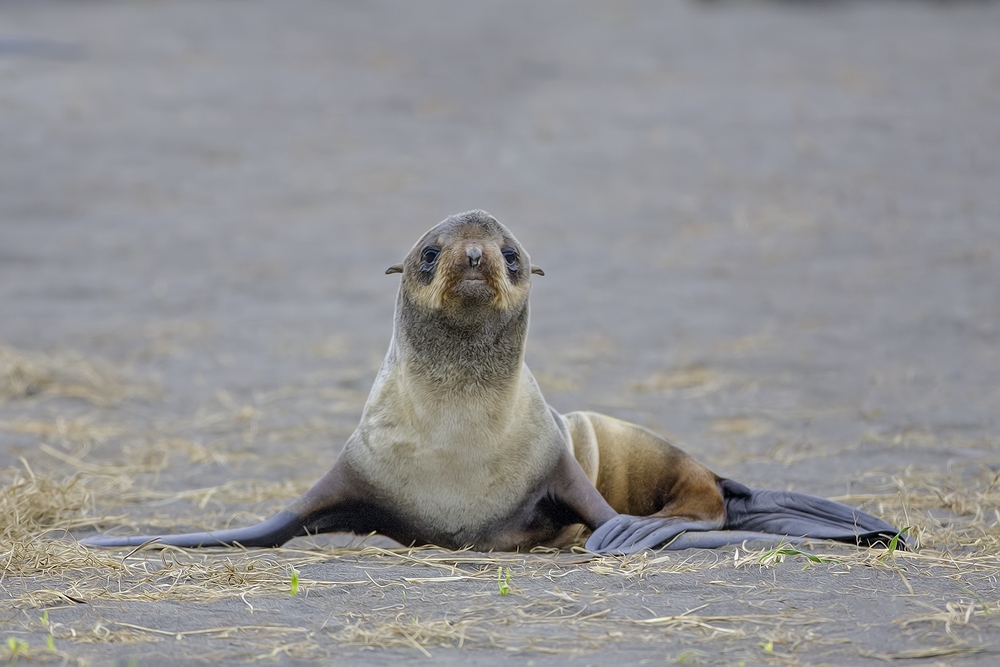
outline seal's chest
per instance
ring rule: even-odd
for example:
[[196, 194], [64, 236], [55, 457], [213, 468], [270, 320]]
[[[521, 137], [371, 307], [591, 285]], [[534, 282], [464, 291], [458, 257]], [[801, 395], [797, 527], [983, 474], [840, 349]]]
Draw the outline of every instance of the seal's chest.
[[472, 430], [461, 424], [442, 422], [439, 428], [419, 432], [415, 429], [391, 427], [371, 430], [364, 434], [364, 443], [352, 457], [372, 484], [402, 512], [425, 524], [470, 529], [511, 514], [523, 501], [537, 478], [542, 457], [534, 444], [517, 432], [500, 436], [483, 431]]
[[350, 463], [393, 509], [417, 524], [433, 529], [476, 532], [512, 514], [525, 503], [531, 491], [549, 471], [562, 450], [559, 432], [534, 383], [522, 376], [489, 395], [467, 391], [445, 391], [401, 373], [386, 373], [375, 387], [355, 436], [344, 451]]
[[497, 442], [463, 434], [456, 434], [445, 428], [427, 438], [385, 438], [371, 450], [369, 477], [377, 480], [384, 493], [397, 502], [402, 510], [435, 525], [460, 526], [465, 527], [509, 514], [526, 494], [534, 475], [530, 467], [521, 465]]

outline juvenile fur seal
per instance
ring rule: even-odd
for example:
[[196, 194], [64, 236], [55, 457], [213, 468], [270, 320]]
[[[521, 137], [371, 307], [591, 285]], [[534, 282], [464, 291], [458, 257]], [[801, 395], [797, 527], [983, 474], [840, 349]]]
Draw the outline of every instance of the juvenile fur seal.
[[[842, 504], [796, 492], [755, 490], [719, 476], [660, 437], [636, 425], [591, 412], [558, 413], [546, 403], [524, 360], [531, 274], [542, 274], [507, 228], [482, 210], [449, 217], [424, 235], [401, 262], [386, 271], [401, 274], [392, 339], [357, 428], [330, 469], [311, 489], [270, 519], [252, 526], [220, 531], [158, 536], [159, 544], [186, 547], [233, 545], [274, 548], [294, 537], [323, 532], [381, 533], [403, 544], [435, 544], [452, 549], [513, 550], [543, 545], [567, 546], [591, 530], [585, 546], [593, 552], [627, 553], [648, 548], [716, 547], [763, 535], [830, 539], [865, 545], [886, 543], [898, 532], [889, 524]], [[99, 535], [81, 541], [87, 546], [133, 547], [151, 540], [151, 536], [118, 537]]]

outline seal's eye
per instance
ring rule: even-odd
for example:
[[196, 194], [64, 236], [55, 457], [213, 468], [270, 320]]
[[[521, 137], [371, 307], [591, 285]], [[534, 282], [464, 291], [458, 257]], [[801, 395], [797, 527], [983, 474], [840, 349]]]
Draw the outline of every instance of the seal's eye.
[[422, 255], [423, 267], [422, 265], [421, 270], [429, 270], [437, 259], [440, 253], [440, 249], [435, 246], [428, 246], [423, 250]]
[[507, 265], [508, 270], [515, 272], [519, 270], [517, 251], [511, 248], [506, 248], [501, 251]]

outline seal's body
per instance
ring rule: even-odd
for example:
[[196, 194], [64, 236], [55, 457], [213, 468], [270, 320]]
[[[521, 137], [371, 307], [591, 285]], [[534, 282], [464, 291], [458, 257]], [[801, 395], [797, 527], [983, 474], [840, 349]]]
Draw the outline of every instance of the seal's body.
[[[295, 536], [328, 531], [380, 532], [402, 543], [503, 550], [571, 544], [589, 528], [588, 548], [595, 551], [627, 552], [657, 546], [717, 546], [764, 534], [829, 538], [865, 544], [888, 540], [896, 531], [888, 524], [838, 503], [790, 492], [754, 491], [718, 476], [667, 441], [642, 428], [592, 412], [561, 415], [547, 405], [523, 359], [528, 323], [528, 297], [532, 273], [541, 274], [508, 229], [480, 210], [448, 218], [425, 234], [402, 262], [386, 272], [402, 274], [392, 340], [357, 427], [333, 466], [316, 485], [276, 516], [256, 526], [215, 532], [159, 536], [158, 543], [182, 546], [277, 546]], [[98, 546], [135, 546], [153, 538], [94, 536], [83, 543]]]

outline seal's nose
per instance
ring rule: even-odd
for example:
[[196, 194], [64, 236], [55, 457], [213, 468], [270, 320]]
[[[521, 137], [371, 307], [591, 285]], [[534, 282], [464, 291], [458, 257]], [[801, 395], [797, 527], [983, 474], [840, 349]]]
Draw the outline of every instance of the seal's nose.
[[474, 246], [468, 246], [466, 252], [471, 267], [479, 267], [481, 262], [482, 254], [482, 250], [478, 247]]

